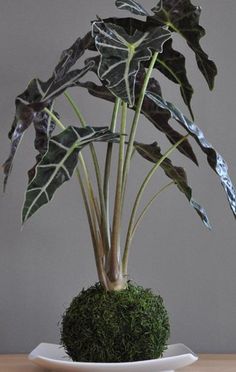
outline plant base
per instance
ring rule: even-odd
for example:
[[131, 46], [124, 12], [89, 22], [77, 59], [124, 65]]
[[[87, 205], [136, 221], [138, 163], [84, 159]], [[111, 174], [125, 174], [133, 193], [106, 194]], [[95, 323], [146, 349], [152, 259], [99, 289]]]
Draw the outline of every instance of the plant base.
[[88, 362], [128, 362], [160, 358], [166, 348], [169, 335], [169, 319], [161, 297], [154, 294], [149, 290], [133, 284], [129, 282], [127, 288], [123, 290], [107, 292], [99, 283], [82, 292], [74, 299], [62, 318], [61, 337], [61, 342], [66, 351], [73, 361]]

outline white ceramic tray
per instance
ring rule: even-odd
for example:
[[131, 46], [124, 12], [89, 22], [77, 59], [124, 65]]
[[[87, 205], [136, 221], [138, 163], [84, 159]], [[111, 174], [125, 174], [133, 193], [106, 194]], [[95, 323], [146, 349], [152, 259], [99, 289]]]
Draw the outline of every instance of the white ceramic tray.
[[199, 358], [190, 349], [183, 344], [177, 344], [169, 345], [162, 358], [143, 361], [119, 363], [99, 363], [77, 362], [73, 362], [68, 356], [60, 345], [45, 343], [41, 343], [28, 355], [29, 359], [36, 364], [42, 367], [55, 370], [89, 372], [102, 372], [106, 371], [122, 372], [127, 371], [132, 372], [173, 372], [178, 369], [194, 363]]

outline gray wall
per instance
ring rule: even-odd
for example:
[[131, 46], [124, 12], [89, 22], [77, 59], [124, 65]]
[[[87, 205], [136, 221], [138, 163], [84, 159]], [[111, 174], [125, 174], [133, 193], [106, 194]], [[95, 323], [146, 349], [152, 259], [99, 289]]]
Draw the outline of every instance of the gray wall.
[[[207, 166], [205, 158], [194, 143], [200, 164], [199, 169], [178, 154], [174, 156], [176, 164], [184, 164], [194, 189], [195, 198], [201, 202], [208, 211], [214, 230], [208, 233], [182, 195], [173, 189], [163, 194], [150, 211], [137, 233], [132, 249], [130, 268], [130, 277], [145, 286], [160, 292], [164, 298], [171, 317], [172, 330], [171, 343], [183, 342], [198, 352], [236, 352], [236, 253], [235, 240], [236, 236], [235, 221], [228, 206], [220, 184], [215, 174]], [[0, 353], [28, 352], [42, 341], [59, 342], [58, 322], [65, 308], [76, 293], [97, 281], [88, 229], [76, 180], [72, 180], [58, 191], [53, 203], [41, 209], [20, 232], [20, 211], [27, 179], [26, 172], [33, 164], [34, 152], [32, 148], [33, 131], [29, 129], [19, 150], [6, 195], [1, 195], [0, 223], [1, 239], [0, 274]], [[67, 48], [78, 35], [83, 35], [88, 28], [90, 20], [97, 14], [102, 17], [120, 13], [114, 8], [112, 0], [0, 0], [0, 34], [1, 56], [0, 61], [1, 163], [9, 150], [7, 135], [14, 111], [14, 97], [24, 89], [27, 83], [34, 75], [46, 80], [52, 70], [62, 49]], [[218, 65], [219, 71], [214, 93], [210, 93], [202, 77], [197, 70], [193, 55], [180, 39], [176, 39], [176, 46], [186, 51], [189, 73], [196, 92], [192, 103], [197, 121], [211, 141], [228, 161], [232, 177], [236, 183], [235, 143], [236, 139], [235, 116], [235, 92], [236, 26], [235, 22], [236, 0], [198, 0], [204, 9], [201, 22], [208, 30], [207, 37], [201, 43]], [[112, 108], [108, 103], [97, 101], [83, 91], [74, 90], [73, 94], [90, 124], [101, 125], [107, 124]], [[137, 136], [147, 141], [158, 140], [165, 149], [167, 144], [163, 136], [142, 118]], [[128, 201], [141, 177], [145, 174], [144, 162], [137, 158], [130, 182]], [[163, 94], [185, 110], [176, 87], [161, 78], [163, 84]], [[68, 123], [75, 123], [73, 115], [64, 100], [60, 99], [57, 106], [62, 112]], [[147, 192], [146, 199], [165, 182], [161, 175], [154, 179]], [[145, 0], [146, 9], [156, 4], [155, 0]]]

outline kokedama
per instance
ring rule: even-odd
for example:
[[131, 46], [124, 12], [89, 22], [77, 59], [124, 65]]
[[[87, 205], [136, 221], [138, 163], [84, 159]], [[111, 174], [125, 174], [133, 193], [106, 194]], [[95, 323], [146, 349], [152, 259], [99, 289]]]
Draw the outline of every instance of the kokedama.
[[[28, 171], [28, 184], [22, 214], [22, 223], [26, 222], [37, 210], [50, 201], [59, 187], [76, 175], [87, 215], [99, 282], [75, 297], [63, 316], [61, 331], [61, 341], [69, 356], [76, 361], [118, 362], [151, 359], [160, 357], [165, 349], [169, 335], [169, 319], [161, 297], [131, 282], [128, 273], [128, 259], [134, 234], [147, 211], [162, 191], [174, 185], [183, 193], [206, 227], [210, 229], [210, 223], [205, 210], [194, 198], [184, 169], [173, 164], [169, 157], [176, 150], [197, 165], [198, 161], [189, 140], [194, 139], [207, 158], [208, 165], [215, 171], [221, 182], [234, 216], [236, 216], [236, 200], [234, 187], [229, 176], [226, 162], [207, 140], [202, 131], [195, 123], [191, 103], [193, 89], [188, 79], [185, 66], [185, 57], [171, 45], [176, 34], [180, 35], [195, 54], [197, 65], [212, 91], [217, 70], [215, 64], [201, 48], [200, 40], [205, 34], [204, 28], [199, 25], [200, 7], [192, 5], [190, 0], [161, 0], [150, 12], [133, 0], [115, 0], [116, 8], [133, 13], [131, 18], [98, 18], [91, 22], [91, 29], [84, 37], [78, 38], [70, 48], [64, 50], [50, 78], [46, 82], [36, 78], [30, 81], [25, 91], [16, 98], [16, 113], [9, 135], [11, 142], [10, 154], [4, 165], [4, 189], [7, 183], [18, 147], [25, 132], [33, 124], [35, 131], [34, 145], [38, 153], [35, 166]], [[68, 93], [68, 88], [86, 89], [92, 96], [112, 102], [114, 107], [110, 127], [88, 126], [77, 104]], [[134, 198], [127, 231], [123, 232], [122, 221], [132, 157], [137, 153], [147, 161], [148, 171]], [[191, 121], [173, 104], [167, 101], [162, 95], [160, 84], [152, 75], [156, 70], [179, 87], [182, 98], [189, 111]], [[171, 145], [166, 151], [162, 151], [155, 136], [152, 143], [144, 143], [136, 137], [137, 128], [144, 115], [168, 140]], [[145, 207], [140, 212], [140, 202], [150, 180], [160, 167], [170, 181], [153, 195]], [[78, 126], [64, 125], [56, 108], [56, 99], [63, 94], [78, 118]], [[116, 182], [114, 194], [110, 192], [114, 148], [118, 149], [115, 172]], [[103, 142], [106, 151], [104, 159], [98, 159], [95, 142]], [[88, 145], [94, 169], [88, 166], [82, 150]], [[90, 55], [79, 69], [73, 67], [87, 51]], [[93, 72], [100, 84], [85, 79], [88, 72]], [[133, 119], [128, 123], [127, 110], [133, 110]], [[186, 129], [186, 135], [179, 134], [177, 126]], [[92, 170], [95, 174], [95, 182], [92, 182]], [[57, 126], [59, 132], [54, 135]]]

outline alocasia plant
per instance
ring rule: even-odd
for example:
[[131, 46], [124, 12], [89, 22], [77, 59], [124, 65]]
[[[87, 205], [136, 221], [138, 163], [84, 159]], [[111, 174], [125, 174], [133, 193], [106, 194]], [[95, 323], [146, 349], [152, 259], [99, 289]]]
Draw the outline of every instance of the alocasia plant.
[[[222, 157], [206, 139], [201, 129], [195, 124], [191, 104], [193, 89], [187, 75], [184, 55], [171, 46], [177, 32], [184, 39], [195, 54], [198, 67], [206, 80], [210, 89], [213, 89], [217, 69], [214, 63], [203, 50], [199, 40], [205, 35], [205, 31], [199, 23], [201, 8], [193, 5], [190, 0], [161, 0], [152, 10], [148, 10], [133, 0], [115, 0], [117, 8], [131, 13], [129, 18], [99, 18], [92, 22], [91, 29], [83, 38], [78, 38], [72, 46], [63, 52], [50, 78], [44, 82], [38, 79], [33, 79], [24, 92], [16, 98], [16, 113], [9, 135], [11, 142], [10, 154], [4, 165], [5, 189], [17, 150], [25, 131], [33, 124], [35, 129], [35, 147], [38, 152], [35, 166], [28, 172], [29, 180], [22, 215], [22, 222], [25, 223], [37, 210], [50, 201], [58, 188], [76, 173], [79, 181], [89, 223], [99, 280], [107, 290], [118, 290], [126, 287], [128, 275], [128, 259], [130, 247], [134, 233], [145, 213], [163, 189], [174, 184], [184, 194], [207, 228], [211, 228], [205, 209], [193, 198], [185, 170], [181, 167], [173, 165], [168, 156], [176, 149], [197, 164], [197, 159], [189, 140], [192, 136], [206, 156], [209, 164], [219, 177], [234, 215], [236, 217], [236, 201], [235, 190], [228, 173], [227, 165]], [[68, 88], [87, 89], [91, 95], [115, 103], [110, 127], [88, 126], [77, 105], [68, 94]], [[135, 198], [123, 250], [120, 245], [122, 213], [125, 205], [126, 188], [132, 157], [135, 152], [152, 164]], [[186, 117], [175, 105], [167, 101], [162, 95], [160, 84], [152, 74], [156, 70], [165, 75], [171, 83], [178, 84], [184, 102], [190, 112], [191, 120]], [[136, 137], [136, 131], [142, 114], [170, 141], [171, 146], [164, 154], [157, 142], [157, 135], [151, 144], [146, 144]], [[151, 178], [160, 166], [171, 181], [154, 195], [143, 210], [137, 214], [141, 198]], [[55, 109], [57, 97], [64, 94], [78, 118], [78, 126], [64, 125]], [[113, 197], [109, 192], [109, 181], [111, 174], [111, 162], [114, 145], [119, 147], [117, 165], [116, 186]], [[92, 183], [90, 172], [83, 157], [83, 147], [89, 146], [95, 170], [97, 190]], [[94, 146], [95, 142], [107, 142], [104, 169], [104, 175]], [[79, 70], [72, 68], [88, 50], [90, 55]], [[85, 79], [87, 72], [93, 72], [99, 80], [100, 84]], [[127, 109], [133, 110], [134, 114], [131, 124], [127, 125]], [[184, 135], [178, 132], [178, 126], [184, 128], [188, 134]], [[56, 127], [61, 131], [57, 135], [52, 135]], [[121, 111], [121, 123], [118, 127], [118, 115]], [[110, 201], [114, 201], [112, 209]]]

